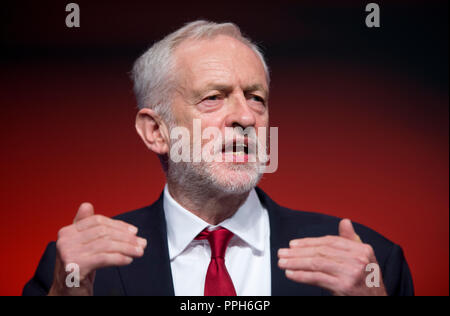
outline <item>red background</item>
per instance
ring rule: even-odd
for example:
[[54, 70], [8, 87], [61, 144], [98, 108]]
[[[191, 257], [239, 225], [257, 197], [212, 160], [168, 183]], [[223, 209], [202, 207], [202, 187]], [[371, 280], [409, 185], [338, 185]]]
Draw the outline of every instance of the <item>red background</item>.
[[[64, 26], [64, 5], [51, 3], [45, 8], [29, 3], [8, 8], [11, 17], [4, 26], [3, 38], [6, 49], [1, 67], [0, 123], [2, 151], [0, 157], [0, 295], [19, 295], [24, 284], [32, 275], [47, 243], [55, 239], [58, 229], [70, 223], [80, 203], [89, 200], [99, 213], [111, 216], [152, 203], [159, 195], [164, 184], [164, 177], [157, 159], [141, 142], [134, 130], [135, 104], [128, 75], [133, 59], [151, 43], [186, 22], [200, 17], [221, 20], [233, 20], [251, 36], [262, 42], [268, 53], [272, 76], [270, 107], [271, 126], [279, 126], [279, 170], [264, 177], [261, 186], [277, 203], [296, 209], [321, 212], [351, 219], [371, 227], [402, 246], [412, 271], [417, 295], [449, 295], [449, 190], [448, 31], [435, 27], [448, 26], [447, 10], [435, 19], [447, 17], [445, 23], [423, 27], [434, 19], [424, 20], [412, 30], [421, 29], [425, 34], [415, 36], [393, 23], [399, 37], [382, 37], [392, 30], [368, 39], [363, 28], [355, 32], [349, 24], [326, 25], [319, 19], [331, 9], [351, 15], [362, 6], [349, 0], [338, 8], [326, 1], [319, 6], [304, 6], [318, 18], [295, 19], [288, 23], [307, 44], [299, 48], [291, 42], [283, 16], [292, 9], [290, 2], [271, 7], [266, 5], [253, 10], [252, 4], [246, 4], [240, 13], [232, 8], [217, 7], [219, 13], [196, 12], [203, 5], [171, 8], [164, 6], [147, 7], [144, 3], [104, 5], [78, 1], [82, 10], [81, 29], [68, 31]], [[390, 12], [396, 19], [415, 19], [408, 16], [431, 8], [415, 1], [407, 11], [400, 2]], [[333, 27], [340, 30], [342, 37], [334, 40], [328, 34]], [[397, 46], [407, 48], [409, 55], [394, 46], [397, 40], [405, 40]], [[436, 2], [433, 8], [440, 12], [443, 2]], [[373, 42], [378, 48], [360, 48]], [[145, 20], [145, 7], [153, 14]], [[153, 26], [143, 30], [143, 24]], [[320, 44], [326, 38], [328, 45]]]

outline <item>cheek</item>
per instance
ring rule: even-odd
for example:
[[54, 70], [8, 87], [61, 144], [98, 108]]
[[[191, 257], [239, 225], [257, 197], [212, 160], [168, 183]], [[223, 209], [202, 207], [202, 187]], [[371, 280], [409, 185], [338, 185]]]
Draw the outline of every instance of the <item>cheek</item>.
[[197, 118], [201, 120], [202, 128], [203, 129], [209, 127], [213, 127], [221, 129], [221, 128], [224, 124], [224, 119], [220, 114], [216, 113], [215, 114], [209, 115], [202, 115]]
[[267, 112], [257, 117], [256, 126], [257, 127], [269, 127], [269, 117]]
[[179, 111], [175, 113], [176, 124], [180, 126], [190, 127], [188, 128], [192, 127], [193, 120], [193, 116], [189, 112], [185, 111]]
[[192, 126], [192, 120], [195, 115], [192, 108], [189, 104], [185, 103], [181, 97], [177, 95], [174, 99], [172, 103], [171, 109], [175, 120], [175, 124], [178, 126], [183, 126], [188, 127]]

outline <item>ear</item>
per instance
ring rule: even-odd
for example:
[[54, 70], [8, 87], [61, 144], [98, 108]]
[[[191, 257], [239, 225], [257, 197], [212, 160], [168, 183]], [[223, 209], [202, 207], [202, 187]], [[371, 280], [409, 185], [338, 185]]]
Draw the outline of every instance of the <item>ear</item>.
[[148, 108], [144, 108], [139, 111], [136, 118], [136, 122], [135, 126], [138, 133], [148, 148], [154, 152], [159, 155], [163, 155], [168, 153], [169, 149], [169, 134], [168, 129], [166, 125], [162, 120], [160, 116], [153, 110]]

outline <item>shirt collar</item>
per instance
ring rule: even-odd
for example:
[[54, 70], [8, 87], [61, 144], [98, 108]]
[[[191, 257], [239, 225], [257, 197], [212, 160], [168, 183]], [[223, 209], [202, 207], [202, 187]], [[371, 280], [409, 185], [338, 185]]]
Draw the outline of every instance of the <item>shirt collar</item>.
[[254, 249], [260, 252], [264, 251], [265, 242], [264, 209], [254, 189], [250, 192], [248, 197], [234, 215], [220, 223], [216, 226], [212, 226], [183, 207], [170, 195], [167, 183], [164, 189], [163, 205], [166, 219], [170, 260], [172, 260], [184, 251], [187, 247], [201, 231], [208, 227], [215, 227], [220, 226], [227, 229]]

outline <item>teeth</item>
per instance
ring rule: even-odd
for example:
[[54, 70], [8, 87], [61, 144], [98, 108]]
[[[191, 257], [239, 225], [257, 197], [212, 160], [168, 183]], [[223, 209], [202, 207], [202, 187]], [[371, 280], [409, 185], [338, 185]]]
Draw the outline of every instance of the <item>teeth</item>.
[[241, 155], [245, 154], [248, 149], [248, 145], [244, 144], [238, 144], [240, 145], [236, 145], [227, 147], [225, 148], [229, 150], [226, 150], [227, 153], [231, 153]]
[[228, 151], [225, 153], [236, 155], [244, 155], [246, 154], [244, 150], [237, 150], [235, 151]]
[[226, 153], [237, 155], [245, 155], [245, 151], [230, 151]]

